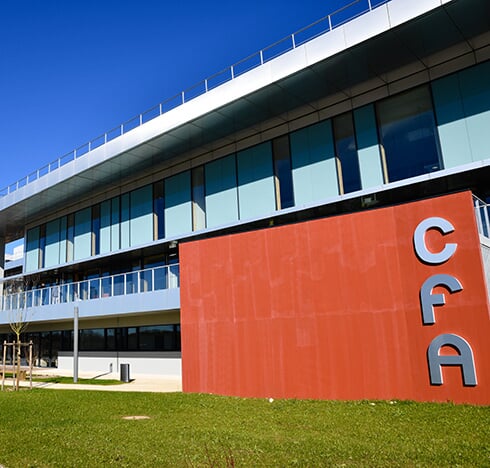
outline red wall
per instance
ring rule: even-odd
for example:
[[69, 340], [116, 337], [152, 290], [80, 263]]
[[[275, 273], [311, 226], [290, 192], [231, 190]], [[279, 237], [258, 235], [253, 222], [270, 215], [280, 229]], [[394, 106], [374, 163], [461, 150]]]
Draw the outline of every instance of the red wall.
[[[183, 388], [185, 392], [201, 392], [252, 397], [337, 399], [410, 399], [422, 401], [448, 401], [490, 404], [490, 328], [488, 298], [483, 274], [480, 248], [470, 193], [466, 192], [402, 205], [182, 244], [180, 248]], [[471, 387], [463, 386], [460, 366], [442, 366], [443, 386], [430, 385], [426, 350], [433, 339], [444, 333], [453, 333], [464, 338], [472, 346], [478, 384]], [[453, 224], [455, 232], [445, 235], [435, 230], [428, 231], [426, 239], [430, 249], [440, 251], [447, 242], [458, 244], [455, 255], [442, 265], [423, 264], [414, 253], [413, 236], [416, 226], [424, 219], [433, 216], [443, 217]], [[463, 291], [451, 294], [443, 287], [434, 287], [434, 293], [445, 292], [446, 305], [435, 307], [436, 324], [423, 325], [419, 295], [421, 285], [430, 276], [441, 273], [452, 274], [463, 284]], [[443, 346], [441, 354], [455, 352]]]

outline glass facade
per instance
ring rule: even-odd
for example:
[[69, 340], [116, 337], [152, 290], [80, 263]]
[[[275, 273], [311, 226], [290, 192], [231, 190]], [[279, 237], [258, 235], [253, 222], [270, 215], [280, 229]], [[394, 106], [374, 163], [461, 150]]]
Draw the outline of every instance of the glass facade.
[[292, 207], [294, 206], [294, 194], [291, 167], [290, 144], [288, 135], [273, 140], [274, 175], [275, 179], [276, 201], [276, 207], [278, 210]]
[[[85, 329], [79, 330], [79, 351], [180, 351], [180, 324], [168, 324], [166, 325], [153, 325], [130, 327], [105, 328]], [[73, 330], [59, 332], [63, 338], [60, 342], [60, 351], [73, 351]]]
[[237, 221], [239, 217], [238, 212], [238, 196], [237, 187], [236, 158], [234, 154], [209, 163], [204, 166], [205, 176], [205, 187], [206, 223], [207, 227], [213, 227]]
[[357, 191], [361, 189], [361, 182], [359, 166], [359, 162], [355, 135], [353, 117], [351, 111], [333, 119], [333, 123], [335, 142], [335, 146], [338, 164], [339, 187], [341, 194]]
[[294, 132], [290, 135], [292, 172], [295, 206], [310, 204], [339, 195], [337, 168], [333, 138], [331, 120], [326, 120]]
[[[181, 347], [180, 330], [180, 324], [167, 324], [165, 325], [152, 325], [132, 327], [102, 328], [85, 329], [79, 330], [79, 351], [109, 351], [120, 352], [124, 351], [147, 352], [166, 351], [170, 352], [180, 351]], [[54, 331], [34, 332], [27, 333], [20, 338], [24, 342], [33, 341], [33, 357], [34, 365], [41, 367], [57, 367], [58, 351], [73, 352], [73, 330]], [[0, 352], [3, 352], [2, 346], [4, 341], [12, 342], [15, 337], [11, 334], [0, 334]], [[22, 359], [27, 360], [28, 356], [23, 354]], [[7, 361], [11, 360], [11, 356], [7, 356]]]
[[206, 211], [205, 204], [205, 195], [204, 172], [204, 166], [198, 166], [192, 170], [191, 176], [192, 182], [192, 229], [195, 231], [203, 229], [206, 227], [206, 219], [205, 215]]
[[490, 134], [487, 130], [490, 119], [490, 100], [487, 83], [490, 76], [490, 61], [325, 120], [193, 168], [28, 230], [26, 234], [25, 272], [29, 272], [128, 248], [147, 245], [156, 240], [179, 237], [195, 231], [223, 226], [242, 220], [252, 220], [286, 208], [321, 203], [341, 195], [409, 178], [488, 157], [487, 149], [490, 145]]
[[238, 189], [239, 215], [240, 219], [251, 219], [266, 215], [275, 211], [276, 207], [272, 154], [271, 143], [267, 142], [237, 153], [237, 171]]
[[428, 84], [414, 89], [386, 99], [377, 103], [377, 111], [381, 144], [383, 149], [387, 171], [387, 182], [392, 182], [436, 171], [442, 168], [437, 132], [430, 90]]

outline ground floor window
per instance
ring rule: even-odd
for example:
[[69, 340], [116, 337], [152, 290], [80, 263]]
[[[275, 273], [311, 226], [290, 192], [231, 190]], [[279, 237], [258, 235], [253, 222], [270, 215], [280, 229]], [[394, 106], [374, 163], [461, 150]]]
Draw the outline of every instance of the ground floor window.
[[[164, 325], [153, 325], [133, 327], [79, 329], [79, 351], [112, 351], [116, 352], [123, 351], [181, 351], [181, 341], [180, 324], [168, 324]], [[34, 365], [42, 367], [57, 367], [58, 351], [73, 351], [73, 330], [30, 332], [21, 337], [22, 342], [33, 341], [33, 355]], [[3, 352], [3, 341], [12, 342], [15, 335], [11, 334], [0, 334], [0, 352]], [[8, 362], [11, 358], [10, 353], [7, 357]], [[27, 355], [23, 357], [27, 363]]]
[[[79, 331], [79, 351], [180, 351], [180, 324], [169, 324], [167, 325], [154, 325], [134, 327], [101, 328], [91, 329], [83, 329]], [[67, 330], [62, 332], [61, 346], [60, 351], [73, 351], [73, 330]]]

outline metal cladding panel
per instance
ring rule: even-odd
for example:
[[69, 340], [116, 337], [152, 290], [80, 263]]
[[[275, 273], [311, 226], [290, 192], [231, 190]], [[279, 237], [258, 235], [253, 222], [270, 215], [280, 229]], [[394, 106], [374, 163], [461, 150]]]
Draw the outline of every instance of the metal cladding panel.
[[[490, 404], [490, 333], [489, 310], [479, 242], [470, 193], [466, 192], [401, 205], [233, 235], [180, 244], [183, 389], [187, 392], [203, 392], [252, 397], [339, 399], [408, 399], [422, 401], [448, 401]], [[451, 334], [463, 338], [472, 349], [477, 385], [463, 385], [462, 366], [441, 364], [442, 386], [430, 381], [428, 350], [432, 341]], [[444, 263], [432, 264], [420, 259], [415, 252], [414, 233], [421, 221], [434, 217], [443, 218], [452, 224], [454, 231], [443, 234], [440, 229], [428, 229], [423, 238], [429, 252], [440, 252], [446, 244], [457, 244], [455, 253]], [[443, 293], [447, 304], [434, 307], [435, 324], [424, 324], [420, 296], [423, 283], [433, 275], [454, 275], [464, 288], [452, 294], [446, 287], [434, 286], [431, 297]], [[452, 346], [441, 346], [440, 355], [457, 354]]]

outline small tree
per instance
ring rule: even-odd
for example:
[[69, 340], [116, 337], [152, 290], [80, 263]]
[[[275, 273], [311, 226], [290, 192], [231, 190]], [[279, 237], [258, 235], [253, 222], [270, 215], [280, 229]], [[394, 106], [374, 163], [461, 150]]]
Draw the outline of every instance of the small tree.
[[21, 335], [25, 332], [29, 325], [31, 312], [28, 306], [27, 295], [28, 286], [36, 283], [31, 279], [23, 278], [23, 279], [15, 281], [9, 284], [9, 289], [11, 294], [17, 294], [17, 300], [15, 304], [12, 303], [9, 312], [9, 324], [11, 329], [15, 336], [15, 338], [12, 355], [12, 364], [15, 375], [14, 389], [19, 390], [21, 359], [22, 348]]
[[12, 313], [9, 319], [9, 325], [15, 336], [14, 348], [13, 353], [13, 367], [15, 370], [15, 376], [16, 378], [14, 387], [17, 391], [19, 388], [20, 375], [21, 359], [21, 349], [22, 345], [21, 338], [21, 334], [25, 332], [29, 324], [27, 312], [27, 308], [18, 308], [17, 310], [11, 311]]

